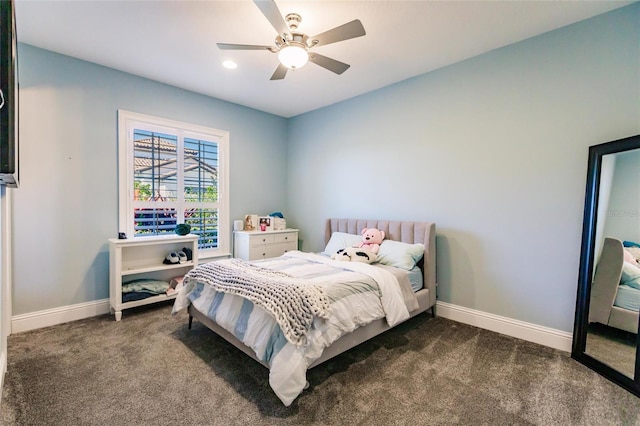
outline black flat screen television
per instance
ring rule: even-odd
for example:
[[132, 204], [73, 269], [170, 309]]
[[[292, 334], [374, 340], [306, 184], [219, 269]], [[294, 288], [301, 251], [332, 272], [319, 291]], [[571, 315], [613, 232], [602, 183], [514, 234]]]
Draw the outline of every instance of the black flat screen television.
[[19, 183], [18, 108], [18, 79], [17, 56], [17, 45], [14, 0], [0, 0], [0, 125], [0, 185], [6, 185], [10, 187], [17, 187]]

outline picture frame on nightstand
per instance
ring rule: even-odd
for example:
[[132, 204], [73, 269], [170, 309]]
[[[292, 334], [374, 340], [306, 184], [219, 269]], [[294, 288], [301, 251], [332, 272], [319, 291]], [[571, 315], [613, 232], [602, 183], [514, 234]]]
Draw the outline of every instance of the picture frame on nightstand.
[[273, 229], [273, 218], [269, 216], [262, 216], [260, 217], [259, 218], [259, 223], [258, 230], [263, 231], [272, 231]]
[[254, 231], [258, 229], [258, 215], [245, 215], [244, 222], [244, 231]]

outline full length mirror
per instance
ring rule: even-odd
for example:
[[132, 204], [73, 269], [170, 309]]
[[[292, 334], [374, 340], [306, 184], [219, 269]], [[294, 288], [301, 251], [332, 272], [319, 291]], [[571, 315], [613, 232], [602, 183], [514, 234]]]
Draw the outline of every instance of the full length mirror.
[[640, 397], [640, 341], [638, 330], [640, 321], [640, 135], [590, 147], [587, 178], [581, 255], [572, 356]]

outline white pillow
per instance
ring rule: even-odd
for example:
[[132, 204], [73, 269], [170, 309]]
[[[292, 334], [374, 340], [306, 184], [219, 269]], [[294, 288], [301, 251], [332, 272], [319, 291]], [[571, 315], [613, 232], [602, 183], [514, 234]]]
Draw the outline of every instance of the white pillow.
[[411, 270], [424, 255], [424, 245], [420, 243], [410, 244], [392, 240], [383, 240], [383, 241], [378, 252], [378, 263], [379, 263], [407, 270]]
[[324, 249], [323, 253], [330, 256], [336, 253], [339, 249], [343, 249], [347, 247], [351, 247], [363, 240], [361, 235], [350, 234], [341, 232], [333, 232], [329, 241]]
[[640, 269], [636, 265], [626, 261], [624, 261], [622, 271], [620, 283], [636, 289], [640, 289]]

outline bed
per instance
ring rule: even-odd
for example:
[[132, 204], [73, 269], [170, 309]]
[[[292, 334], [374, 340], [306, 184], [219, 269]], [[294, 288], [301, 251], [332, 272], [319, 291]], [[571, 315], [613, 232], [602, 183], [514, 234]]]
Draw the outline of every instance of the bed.
[[[436, 279], [435, 223], [427, 222], [395, 221], [352, 219], [328, 219], [325, 228], [325, 248], [323, 253], [290, 252], [281, 257], [243, 264], [238, 266], [272, 269], [278, 273], [283, 270], [292, 276], [308, 279], [323, 289], [331, 303], [328, 316], [316, 315], [303, 339], [294, 344], [290, 337], [293, 327], [280, 322], [275, 326], [271, 323], [275, 318], [266, 313], [268, 309], [255, 309], [247, 299], [225, 292], [222, 301], [205, 301], [212, 298], [220, 298], [220, 291], [213, 291], [196, 277], [204, 277], [201, 265], [194, 269], [193, 278], [187, 282], [175, 302], [174, 313], [187, 307], [189, 315], [189, 329], [194, 318], [231, 343], [270, 370], [269, 383], [280, 400], [287, 406], [308, 386], [306, 371], [336, 356], [416, 315], [428, 311], [435, 315]], [[362, 228], [376, 228], [385, 232], [386, 238], [380, 248], [380, 263], [339, 262], [328, 257], [335, 247], [359, 236]], [[407, 258], [405, 248], [415, 262], [415, 266], [403, 263]], [[241, 320], [243, 310], [252, 309], [250, 319]], [[334, 278], [342, 281], [334, 287]], [[282, 332], [288, 335], [286, 341], [281, 337]], [[416, 256], [416, 247], [420, 248], [420, 256]], [[234, 258], [224, 262], [241, 262]], [[349, 295], [336, 297], [337, 293]], [[403, 256], [393, 258], [399, 252]], [[392, 263], [383, 263], [390, 258]]]
[[592, 283], [589, 313], [589, 322], [602, 324], [636, 334], [638, 329], [640, 298], [640, 269], [635, 259], [625, 249], [621, 241], [614, 238], [605, 238]]

